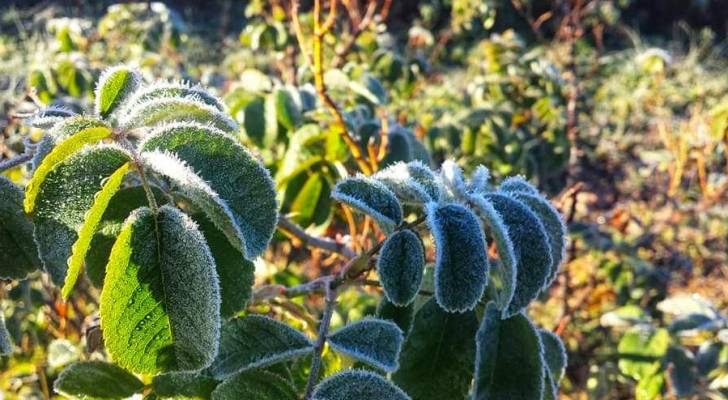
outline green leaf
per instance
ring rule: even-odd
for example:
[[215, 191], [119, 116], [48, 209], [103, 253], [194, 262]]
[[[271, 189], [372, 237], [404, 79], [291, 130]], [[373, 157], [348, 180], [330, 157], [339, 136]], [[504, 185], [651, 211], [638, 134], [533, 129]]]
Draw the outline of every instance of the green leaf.
[[268, 145], [270, 140], [266, 137], [265, 103], [264, 98], [256, 98], [249, 103], [244, 109], [243, 114], [243, 126], [247, 137], [254, 143], [260, 147]]
[[400, 328], [406, 338], [411, 331], [414, 319], [415, 307], [415, 303], [413, 302], [406, 306], [402, 307], [397, 306], [389, 301], [386, 296], [382, 296], [376, 311], [376, 316], [381, 319], [392, 321]]
[[38, 129], [48, 130], [57, 124], [63, 121], [67, 118], [77, 116], [77, 114], [71, 110], [61, 106], [48, 106], [48, 107], [41, 109], [36, 115], [29, 119], [29, 124]]
[[36, 270], [40, 265], [33, 236], [33, 227], [23, 210], [23, 193], [21, 189], [5, 177], [0, 175], [0, 279], [25, 279], [28, 274]]
[[5, 322], [4, 316], [0, 313], [0, 356], [8, 355], [12, 353], [13, 348], [12, 347], [12, 342], [8, 331]]
[[674, 345], [667, 349], [665, 356], [664, 363], [670, 375], [671, 391], [675, 396], [682, 397], [687, 397], [693, 394], [697, 378], [696, 367], [694, 358], [691, 352], [681, 346]]
[[387, 103], [388, 99], [387, 93], [379, 80], [371, 76], [367, 75], [362, 78], [363, 82], [350, 81], [349, 85], [350, 89], [355, 93], [359, 95], [374, 105], [383, 105]]
[[[133, 210], [149, 205], [145, 190], [141, 185], [119, 189], [111, 198], [101, 219], [98, 224], [85, 259], [85, 270], [86, 274], [94, 285], [101, 288], [104, 280], [106, 266], [109, 260], [109, 255], [119, 233], [126, 219]], [[160, 189], [155, 186], [150, 186], [158, 206], [166, 203], [167, 199]]]
[[392, 377], [393, 381], [415, 400], [465, 399], [471, 384], [475, 351], [475, 343], [473, 339], [478, 328], [478, 322], [474, 310], [456, 314], [448, 313], [438, 306], [437, 302], [432, 298], [420, 308], [416, 315], [412, 331], [405, 342], [400, 362], [400, 368]]
[[138, 378], [116, 365], [100, 361], [87, 361], [75, 363], [64, 369], [54, 383], [54, 391], [68, 396], [115, 399], [127, 398], [141, 391], [145, 385]]
[[197, 124], [182, 123], [168, 125], [153, 132], [140, 146], [143, 151], [164, 150], [174, 153], [191, 168], [227, 203], [244, 240], [244, 255], [249, 261], [260, 255], [266, 248], [276, 227], [278, 217], [274, 186], [268, 171], [244, 148], [233, 139], [216, 129]]
[[226, 380], [215, 389], [212, 394], [212, 400], [233, 400], [244, 399], [267, 400], [299, 400], [298, 395], [292, 384], [278, 375], [264, 370], [251, 370], [239, 373]]
[[503, 317], [514, 315], [524, 309], [541, 291], [551, 271], [552, 261], [548, 238], [542, 223], [534, 213], [523, 203], [507, 195], [492, 193], [483, 195], [501, 216], [505, 225], [508, 229], [508, 235], [513, 245], [518, 262], [516, 273], [516, 285], [512, 300], [507, 309], [503, 309]]
[[259, 315], [250, 315], [245, 317], [232, 319], [223, 325], [221, 335], [219, 352], [210, 369], [211, 373], [217, 378], [224, 379], [238, 372], [263, 367], [298, 357], [312, 351], [313, 345], [309, 339], [300, 332], [281, 322]]
[[[72, 255], [73, 248], [86, 221], [88, 212], [93, 207], [97, 193], [101, 191], [107, 178], [124, 166], [132, 158], [126, 151], [112, 145], [96, 145], [77, 153], [56, 165], [39, 186], [33, 210], [34, 235], [38, 248], [40, 258], [46, 270], [50, 275], [54, 283], [60, 286], [64, 284], [69, 260]], [[90, 239], [91, 232], [84, 232], [83, 241]], [[79, 258], [75, 262], [82, 260], [85, 253], [79, 250]], [[78, 247], [84, 247], [82, 242]]]
[[127, 110], [125, 114], [120, 117], [120, 125], [127, 130], [144, 127], [162, 127], [166, 124], [184, 122], [206, 124], [232, 135], [237, 135], [239, 128], [236, 122], [226, 114], [196, 98], [192, 97], [181, 98], [177, 97], [160, 97], [136, 104]]
[[171, 82], [159, 81], [137, 90], [129, 100], [127, 109], [133, 108], [141, 104], [152, 100], [166, 98], [192, 98], [216, 109], [221, 112], [225, 112], [226, 109], [222, 101], [199, 86], [192, 86], [185, 82]]
[[435, 175], [432, 170], [419, 161], [412, 161], [408, 163], [398, 162], [376, 173], [373, 178], [380, 181], [394, 193], [395, 193], [402, 202], [410, 204], [424, 204], [433, 201], [438, 202], [441, 197], [441, 191]]
[[461, 312], [473, 309], [482, 296], [486, 285], [489, 265], [485, 245], [485, 240], [482, 230], [474, 213], [468, 209], [458, 204], [439, 205], [431, 203], [427, 205], [427, 221], [434, 238], [436, 250], [435, 271], [435, 297], [439, 305], [448, 312]]
[[565, 258], [566, 250], [567, 231], [566, 226], [560, 214], [552, 204], [545, 198], [539, 194], [529, 194], [521, 192], [516, 192], [511, 195], [526, 204], [541, 221], [548, 237], [548, 241], [552, 260], [550, 271], [544, 286], [544, 290], [550, 286], [556, 277], [562, 262]]
[[491, 270], [491, 280], [490, 284], [495, 292], [494, 299], [500, 310], [505, 310], [511, 302], [516, 289], [516, 277], [518, 269], [518, 263], [514, 246], [509, 235], [508, 229], [500, 213], [494, 208], [493, 204], [482, 196], [477, 194], [467, 196], [470, 203], [476, 213], [484, 224], [486, 229], [496, 246], [498, 257]]
[[97, 114], [104, 118], [120, 107], [138, 87], [141, 82], [141, 77], [138, 72], [126, 66], [122, 65], [106, 69], [101, 75], [96, 86], [95, 97], [95, 109]]
[[291, 131], [301, 122], [301, 113], [300, 106], [295, 101], [293, 97], [289, 91], [281, 88], [275, 90], [273, 94], [275, 101], [276, 116], [278, 121], [286, 130]]
[[372, 217], [386, 229], [392, 229], [397, 226], [402, 222], [402, 210], [401, 205], [394, 194], [385, 186], [381, 183], [373, 179], [360, 175], [343, 179], [337, 183], [331, 196], [338, 201], [346, 204]]
[[378, 275], [386, 296], [394, 305], [404, 306], [412, 302], [421, 286], [425, 264], [424, 246], [418, 235], [409, 229], [396, 232], [388, 237], [381, 250], [376, 264]]
[[567, 362], [567, 357], [564, 345], [560, 338], [552, 332], [544, 329], [538, 329], [543, 347], [543, 356], [545, 364], [545, 386], [544, 390], [551, 394], [555, 400], [557, 397], [559, 384], [564, 375]]
[[622, 373], [639, 381], [659, 373], [660, 369], [660, 358], [664, 356], [670, 344], [670, 337], [669, 332], [665, 329], [659, 329], [653, 332], [645, 332], [639, 327], [635, 327], [625, 333], [620, 340], [617, 348], [620, 355], [618, 364], [619, 368]]
[[312, 400], [360, 400], [364, 399], [389, 400], [410, 400], [410, 397], [403, 391], [381, 376], [372, 372], [361, 370], [349, 370], [335, 374], [329, 377], [318, 384], [312, 396]]
[[265, 97], [264, 110], [263, 116], [264, 120], [264, 134], [263, 143], [265, 147], [273, 146], [278, 138], [279, 133], [279, 129], [277, 99], [275, 93], [271, 93]]
[[161, 397], [171, 397], [180, 398], [178, 397], [201, 399], [210, 399], [213, 392], [220, 382], [213, 378], [199, 373], [181, 372], [170, 372], [155, 376], [152, 381], [152, 388], [155, 394]]
[[113, 195], [117, 192], [125, 176], [129, 170], [130, 165], [128, 161], [110, 175], [104, 184], [101, 189], [94, 197], [93, 203], [91, 207], [87, 212], [84, 220], [78, 232], [78, 239], [73, 243], [71, 257], [68, 262], [68, 268], [64, 284], [61, 291], [63, 299], [67, 299], [77, 280], [80, 274], [95, 231], [103, 216]]
[[119, 365], [137, 373], [151, 373], [176, 370], [188, 371], [201, 369], [209, 365], [217, 352], [220, 326], [219, 308], [220, 300], [217, 276], [213, 259], [203, 237], [192, 220], [177, 209], [164, 205], [156, 216], [147, 208], [137, 209], [127, 220], [112, 249], [100, 302], [101, 324], [107, 351]]
[[473, 400], [498, 399], [529, 400], [542, 398], [544, 391], [544, 362], [542, 356], [542, 348], [540, 336], [532, 324], [524, 314], [519, 313], [501, 321], [501, 314], [496, 305], [491, 302], [486, 307], [482, 322], [476, 336], [477, 350], [476, 355]]
[[[33, 213], [36, 203], [36, 198], [47, 177], [56, 167], [60, 163], [78, 151], [86, 145], [94, 143], [111, 136], [113, 131], [105, 126], [93, 126], [80, 129], [75, 131], [60, 142], [45, 156], [35, 170], [33, 176], [26, 187], [24, 205], [25, 211], [29, 214]], [[84, 120], [84, 123], [92, 124], [91, 122]], [[74, 128], [68, 127], [69, 131]]]
[[222, 317], [228, 318], [245, 309], [252, 295], [252, 287], [254, 283], [255, 265], [250, 261], [246, 260], [241, 252], [232, 246], [221, 231], [208, 219], [202, 215], [196, 215], [194, 218], [205, 238], [215, 261], [216, 269], [220, 280], [221, 312]]
[[378, 319], [364, 319], [349, 324], [341, 328], [329, 336], [329, 344], [336, 350], [347, 355], [388, 372], [394, 372], [398, 367], [398, 360], [403, 338], [403, 334], [399, 327], [392, 322]]

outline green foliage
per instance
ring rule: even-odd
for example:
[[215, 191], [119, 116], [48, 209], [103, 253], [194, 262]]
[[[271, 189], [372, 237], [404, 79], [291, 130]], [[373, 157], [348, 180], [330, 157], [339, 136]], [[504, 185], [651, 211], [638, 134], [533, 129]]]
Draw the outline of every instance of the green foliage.
[[210, 372], [217, 378], [221, 379], [226, 378], [238, 372], [264, 367], [289, 360], [306, 354], [312, 351], [312, 344], [306, 336], [285, 324], [263, 316], [251, 315], [245, 317], [232, 319], [223, 325], [220, 337], [220, 349], [216, 358], [210, 368]]
[[458, 314], [445, 312], [432, 297], [416, 313], [412, 330], [404, 344], [399, 370], [393, 374], [392, 380], [415, 400], [461, 399], [468, 395], [473, 374], [473, 365], [475, 358], [475, 335], [478, 328], [478, 321], [474, 311], [468, 311]]
[[377, 272], [386, 296], [389, 301], [398, 306], [406, 306], [412, 302], [421, 286], [425, 264], [424, 245], [415, 232], [406, 229], [395, 233], [388, 237], [381, 250], [377, 263]]
[[415, 303], [413, 302], [401, 307], [396, 305], [388, 300], [386, 296], [383, 296], [380, 301], [377, 307], [376, 314], [377, 318], [393, 321], [400, 329], [402, 331], [405, 338], [408, 336], [412, 329], [415, 315]]
[[203, 237], [192, 220], [176, 209], [165, 205], [155, 215], [151, 210], [142, 208], [135, 211], [126, 222], [113, 247], [101, 296], [100, 314], [106, 348], [117, 364], [136, 372], [145, 373], [180, 370], [185, 371], [202, 369], [212, 362], [218, 347], [220, 323], [219, 311], [220, 305], [218, 280], [213, 259]]
[[389, 372], [397, 370], [399, 356], [403, 340], [403, 334], [400, 328], [393, 322], [377, 319], [365, 319], [351, 323], [332, 333], [328, 339], [331, 346], [336, 350], [368, 364]]
[[554, 399], [558, 398], [558, 386], [564, 375], [566, 366], [568, 361], [564, 344], [560, 338], [550, 331], [539, 329], [539, 332], [543, 348], [544, 368], [545, 379], [544, 390], [549, 391]]
[[432, 203], [427, 205], [428, 224], [432, 232], [435, 242], [436, 253], [435, 268], [435, 297], [442, 308], [450, 312], [461, 312], [473, 309], [483, 294], [487, 281], [487, 276], [489, 265], [485, 247], [485, 239], [479, 223], [474, 213], [465, 207], [455, 204], [437, 205]]
[[545, 367], [541, 337], [527, 317], [520, 313], [502, 320], [500, 312], [494, 303], [488, 303], [476, 339], [477, 346], [475, 368], [474, 399], [539, 399], [543, 397]]
[[[0, 176], [0, 263], [3, 267], [0, 271], [0, 278], [5, 279], [23, 279], [30, 273], [36, 270], [40, 265], [37, 255], [37, 251], [33, 238], [33, 226], [23, 212], [23, 191], [5, 177]], [[3, 351], [7, 348], [3, 346]], [[5, 331], [3, 322], [3, 331]]]
[[348, 370], [332, 376], [323, 381], [317, 386], [312, 398], [314, 400], [353, 400], [360, 399], [407, 400], [411, 399], [408, 395], [379, 375], [370, 372], [359, 370]]
[[54, 385], [54, 389], [58, 392], [70, 396], [86, 398], [113, 399], [129, 397], [141, 391], [145, 385], [138, 378], [116, 365], [100, 361], [87, 361], [75, 363], [66, 368], [59, 376]]

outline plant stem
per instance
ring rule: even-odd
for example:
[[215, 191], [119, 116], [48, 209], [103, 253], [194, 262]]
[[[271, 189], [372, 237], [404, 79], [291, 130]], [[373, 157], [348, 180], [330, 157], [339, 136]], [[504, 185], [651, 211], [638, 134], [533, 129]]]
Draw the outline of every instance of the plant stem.
[[305, 232], [304, 229], [299, 226], [284, 216], [280, 216], [278, 222], [278, 228], [285, 233], [298, 239], [307, 246], [312, 247], [319, 248], [330, 252], [339, 254], [350, 259], [356, 257], [357, 254], [349, 247], [343, 244], [327, 238], [321, 238], [312, 236]]
[[314, 347], [310, 371], [306, 387], [304, 398], [306, 400], [311, 400], [314, 387], [317, 381], [321, 365], [323, 351], [328, 334], [329, 329], [334, 310], [336, 304], [337, 290], [331, 287], [332, 281], [328, 281], [326, 289], [326, 298], [324, 310], [319, 327], [317, 340]]

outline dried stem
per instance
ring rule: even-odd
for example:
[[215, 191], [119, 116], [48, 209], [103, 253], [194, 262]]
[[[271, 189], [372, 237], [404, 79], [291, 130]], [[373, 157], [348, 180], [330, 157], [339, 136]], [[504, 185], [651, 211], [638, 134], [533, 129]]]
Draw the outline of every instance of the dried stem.
[[25, 152], [14, 157], [0, 162], [0, 172], [17, 166], [25, 163], [33, 159], [33, 154], [29, 152]]

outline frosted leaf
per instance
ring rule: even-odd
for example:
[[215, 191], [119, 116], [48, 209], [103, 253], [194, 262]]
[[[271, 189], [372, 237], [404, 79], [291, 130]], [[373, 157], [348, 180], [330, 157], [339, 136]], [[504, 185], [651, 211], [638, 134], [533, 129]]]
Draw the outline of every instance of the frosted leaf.
[[427, 221], [435, 241], [436, 256], [435, 265], [435, 297], [439, 305], [444, 309], [451, 312], [461, 312], [473, 309], [482, 296], [486, 285], [489, 266], [485, 245], [485, 240], [482, 230], [475, 214], [467, 208], [457, 204], [437, 205], [431, 202], [427, 207]]
[[0, 279], [25, 279], [27, 275], [40, 267], [40, 261], [37, 256], [37, 251], [33, 237], [33, 226], [23, 211], [23, 193], [21, 189], [4, 176], [0, 176]]
[[399, 327], [392, 322], [378, 319], [363, 319], [349, 324], [341, 328], [329, 336], [329, 343], [335, 350], [348, 355], [358, 360], [376, 367], [388, 372], [394, 372], [398, 367], [398, 360], [403, 340], [403, 334]]
[[156, 99], [171, 98], [182, 98], [193, 97], [214, 108], [221, 112], [227, 112], [225, 105], [221, 100], [199, 86], [193, 86], [186, 82], [180, 81], [167, 82], [165, 81], [157, 81], [152, 84], [144, 86], [136, 91], [130, 98], [127, 104], [127, 109], [131, 109], [136, 107], [143, 103]]
[[300, 332], [283, 323], [264, 316], [256, 315], [250, 315], [245, 317], [232, 319], [223, 325], [220, 340], [220, 347], [219, 352], [209, 370], [215, 378], [223, 379], [242, 371], [260, 368], [301, 356], [312, 351], [313, 345], [309, 339]]
[[460, 198], [467, 196], [469, 192], [462, 170], [454, 160], [447, 160], [442, 164], [441, 169], [440, 176], [443, 183], [453, 197]]
[[544, 365], [540, 335], [524, 314], [518, 313], [506, 319], [501, 320], [501, 313], [492, 301], [486, 307], [485, 313], [476, 337], [477, 348], [475, 366], [475, 379], [472, 400], [500, 399], [529, 400], [542, 398], [544, 391]]
[[126, 66], [122, 65], [106, 69], [101, 75], [97, 83], [95, 91], [95, 112], [103, 118], [107, 117], [113, 112], [121, 107], [124, 103], [139, 86], [141, 83], [141, 76], [137, 71]]
[[189, 398], [209, 399], [213, 391], [218, 385], [219, 381], [202, 373], [190, 372], [169, 372], [158, 375], [153, 378], [151, 386], [155, 394], [160, 397]]
[[[36, 188], [37, 197], [29, 209], [33, 212], [34, 236], [38, 249], [38, 253], [44, 267], [56, 285], [63, 285], [74, 245], [93, 205], [98, 192], [102, 190], [105, 180], [132, 159], [127, 152], [113, 145], [96, 145], [80, 151], [56, 165]], [[26, 197], [30, 188], [30, 184], [26, 189]], [[26, 212], [29, 204], [26, 198]]]
[[376, 173], [372, 178], [380, 181], [399, 197], [401, 201], [411, 204], [424, 204], [431, 201], [439, 201], [441, 196], [441, 190], [435, 174], [426, 166], [418, 161], [413, 161], [408, 163], [398, 162]]
[[54, 391], [69, 396], [84, 398], [109, 399], [128, 398], [144, 389], [144, 383], [130, 373], [115, 365], [101, 361], [85, 361], [75, 363], [64, 369], [54, 383]]
[[165, 205], [160, 208], [156, 216], [147, 208], [136, 209], [127, 220], [112, 249], [100, 301], [101, 324], [106, 349], [114, 361], [123, 367], [137, 373], [153, 373], [169, 371], [195, 371], [207, 367], [217, 354], [220, 331], [220, 302], [219, 285], [213, 258], [202, 235], [193, 221], [179, 210]]
[[389, 301], [386, 296], [382, 296], [376, 310], [376, 317], [382, 319], [392, 321], [401, 329], [405, 337], [407, 337], [411, 331], [414, 319], [415, 309], [415, 303], [413, 302], [406, 306], [402, 307], [397, 306]]
[[205, 103], [198, 98], [193, 97], [162, 97], [139, 103], [128, 109], [124, 115], [120, 116], [120, 125], [127, 130], [144, 127], [157, 127], [172, 123], [185, 122], [194, 122], [211, 126], [232, 135], [237, 135], [239, 128], [236, 122], [227, 115], [216, 108]]
[[335, 374], [329, 377], [318, 384], [312, 396], [312, 400], [360, 400], [364, 399], [391, 400], [410, 400], [410, 397], [403, 391], [381, 376], [372, 372], [361, 370], [349, 370]]
[[508, 228], [508, 235], [511, 240], [518, 262], [515, 291], [512, 300], [507, 309], [503, 309], [503, 317], [516, 314], [526, 307], [530, 302], [538, 296], [544, 286], [551, 271], [552, 262], [551, 251], [545, 229], [538, 217], [523, 203], [508, 195], [493, 193], [483, 195], [501, 216], [504, 223]]
[[523, 193], [535, 195], [539, 194], [537, 189], [529, 182], [522, 176], [513, 176], [507, 178], [500, 184], [499, 189], [501, 191], [513, 193]]
[[465, 399], [471, 386], [473, 367], [475, 356], [475, 343], [473, 339], [478, 328], [478, 321], [475, 310], [457, 314], [447, 312], [438, 306], [434, 298], [430, 298], [417, 312], [412, 330], [405, 342], [400, 359], [400, 368], [392, 376], [391, 380], [416, 400]]
[[490, 190], [490, 172], [487, 167], [479, 164], [471, 175], [471, 179], [468, 188], [470, 192], [475, 193], [482, 193], [486, 192]]
[[264, 370], [250, 370], [241, 372], [229, 378], [219, 385], [212, 393], [211, 400], [229, 400], [244, 399], [267, 400], [299, 400], [296, 390], [289, 382], [278, 375]]
[[275, 230], [278, 218], [278, 207], [276, 203], [274, 185], [266, 168], [243, 147], [230, 137], [219, 130], [194, 123], [174, 123], [153, 131], [140, 146], [142, 151], [169, 151], [183, 161], [227, 203], [244, 240], [244, 255], [249, 261], [260, 255], [266, 248]]
[[343, 179], [337, 183], [332, 193], [332, 197], [338, 201], [346, 204], [373, 218], [387, 229], [392, 229], [397, 226], [402, 222], [402, 210], [401, 205], [394, 194], [383, 184], [373, 179], [360, 175]]
[[419, 237], [412, 231], [407, 229], [396, 232], [387, 238], [380, 252], [376, 266], [380, 281], [387, 297], [390, 301], [399, 306], [407, 305], [413, 301], [422, 283], [425, 260], [424, 247]]

